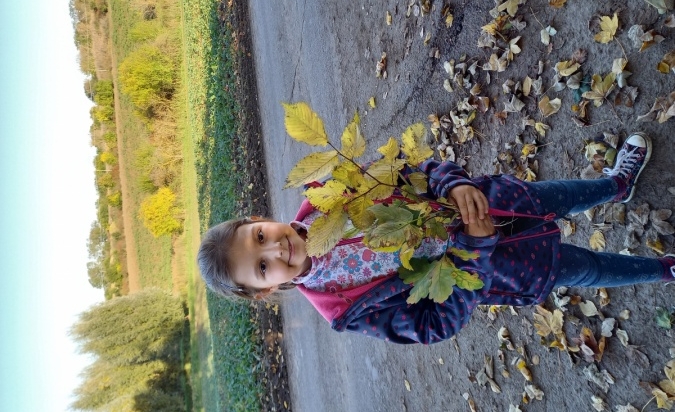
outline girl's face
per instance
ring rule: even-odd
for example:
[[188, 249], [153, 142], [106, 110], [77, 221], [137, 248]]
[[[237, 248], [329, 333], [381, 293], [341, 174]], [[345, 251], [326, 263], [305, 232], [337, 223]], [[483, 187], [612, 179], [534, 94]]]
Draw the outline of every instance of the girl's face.
[[285, 283], [302, 274], [311, 268], [311, 258], [307, 256], [305, 241], [289, 224], [270, 221], [258, 221], [243, 225], [236, 230], [231, 254], [235, 257], [232, 272], [233, 281], [237, 284], [251, 288], [262, 290], [275, 290], [278, 285]]

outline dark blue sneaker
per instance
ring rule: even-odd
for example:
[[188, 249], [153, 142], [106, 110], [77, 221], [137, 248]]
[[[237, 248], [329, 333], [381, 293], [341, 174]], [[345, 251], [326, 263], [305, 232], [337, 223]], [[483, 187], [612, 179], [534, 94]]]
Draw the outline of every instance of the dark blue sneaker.
[[602, 172], [611, 177], [615, 177], [621, 181], [619, 185], [619, 193], [613, 201], [624, 203], [630, 201], [633, 196], [636, 181], [650, 158], [652, 150], [652, 145], [651, 140], [647, 135], [638, 132], [631, 135], [627, 138], [617, 155], [616, 162], [614, 168], [604, 168]]

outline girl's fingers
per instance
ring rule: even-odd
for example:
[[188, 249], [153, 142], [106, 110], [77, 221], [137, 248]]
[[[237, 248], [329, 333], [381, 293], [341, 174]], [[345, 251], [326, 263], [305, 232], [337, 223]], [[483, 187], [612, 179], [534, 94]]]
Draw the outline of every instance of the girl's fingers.
[[476, 204], [475, 206], [474, 200], [470, 192], [466, 196], [465, 200], [468, 214], [468, 222], [473, 224], [476, 220]]

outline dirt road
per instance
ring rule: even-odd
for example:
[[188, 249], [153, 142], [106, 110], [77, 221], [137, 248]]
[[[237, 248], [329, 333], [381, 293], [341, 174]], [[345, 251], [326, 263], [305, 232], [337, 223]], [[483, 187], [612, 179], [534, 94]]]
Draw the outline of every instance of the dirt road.
[[[618, 324], [649, 359], [634, 358], [615, 336], [610, 337], [599, 369], [606, 369], [616, 380], [607, 393], [582, 375], [586, 363], [542, 346], [532, 328], [532, 309], [518, 309], [518, 316], [503, 312], [493, 322], [482, 311], [477, 313], [455, 341], [429, 346], [403, 347], [352, 334], [335, 332], [296, 291], [289, 294], [283, 305], [285, 347], [294, 411], [469, 411], [463, 393], [475, 399], [479, 411], [508, 411], [510, 403], [528, 411], [591, 411], [591, 395], [605, 399], [611, 407], [631, 403], [640, 410], [652, 397], [638, 386], [640, 381], [659, 382], [675, 341], [670, 332], [656, 327], [653, 319], [655, 308], [672, 306], [675, 286], [644, 286], [610, 290], [611, 304], [601, 309], [607, 318], [629, 308], [632, 317]], [[292, 219], [301, 200], [299, 190], [281, 190], [287, 172], [309, 149], [291, 141], [284, 131], [281, 101], [307, 101], [324, 119], [329, 136], [337, 142], [342, 130], [357, 109], [362, 116], [363, 131], [369, 145], [369, 158], [375, 158], [375, 149], [390, 136], [399, 136], [407, 125], [425, 120], [430, 113], [444, 114], [455, 107], [463, 92], [447, 93], [442, 84], [448, 76], [442, 62], [463, 56], [485, 63], [493, 51], [476, 47], [481, 27], [492, 20], [487, 11], [495, 6], [492, 0], [449, 2], [455, 20], [449, 29], [440, 13], [444, 2], [435, 1], [429, 15], [406, 17], [406, 2], [251, 0], [250, 10], [260, 107], [273, 214], [275, 218], [285, 221]], [[479, 78], [486, 96], [493, 98], [493, 107], [473, 124], [481, 136], [455, 148], [457, 158], [467, 160], [467, 169], [475, 175], [493, 172], [496, 155], [519, 135], [528, 141], [536, 137], [535, 132], [523, 131], [520, 120], [527, 114], [550, 125], [552, 130], [540, 139], [538, 179], [577, 178], [587, 163], [583, 156], [584, 141], [604, 131], [624, 135], [638, 128], [652, 134], [656, 150], [629, 210], [646, 201], [654, 208], [674, 208], [675, 198], [665, 192], [666, 186], [675, 186], [673, 120], [666, 123], [635, 123], [636, 116], [647, 112], [656, 98], [675, 90], [675, 74], [662, 75], [654, 68], [664, 53], [675, 48], [675, 29], [663, 29], [665, 41], [640, 54], [627, 37], [628, 28], [637, 23], [661, 31], [663, 19], [643, 1], [613, 2], [582, 2], [571, 0], [560, 10], [552, 9], [547, 2], [532, 0], [518, 9], [528, 24], [521, 32], [511, 32], [523, 50], [503, 73], [491, 72], [491, 84], [481, 70]], [[633, 76], [627, 81], [640, 89], [634, 108], [605, 106], [591, 110], [590, 127], [578, 128], [570, 119], [571, 91], [547, 92], [564, 100], [561, 112], [544, 120], [538, 112], [536, 99], [529, 98], [522, 113], [511, 114], [503, 125], [493, 115], [504, 108], [503, 82], [537, 76], [540, 59], [544, 65], [544, 91], [550, 86], [556, 62], [569, 59], [578, 46], [589, 51], [584, 73], [607, 73], [625, 50]], [[471, 381], [488, 355], [496, 359], [500, 345], [496, 333], [503, 324], [509, 328], [515, 345], [523, 348], [535, 385], [545, 392], [543, 398], [523, 406], [521, 399], [526, 382], [511, 362], [518, 357], [516, 351], [505, 351], [508, 379], [497, 373], [500, 395]], [[593, 34], [598, 32], [597, 16], [617, 12], [621, 23], [617, 41], [604, 45], [593, 42]], [[567, 337], [578, 336], [582, 325], [590, 326], [599, 338], [601, 320], [584, 317], [575, 305], [567, 312], [581, 319], [578, 326], [566, 321]], [[586, 246], [591, 227], [584, 216], [576, 216], [578, 232], [568, 241]], [[621, 225], [607, 232], [608, 251], [619, 251], [627, 232]], [[540, 40], [540, 30], [550, 24], [558, 30], [550, 50]], [[374, 70], [382, 52], [388, 55], [387, 79], [376, 79]], [[673, 250], [673, 236], [663, 237], [666, 249]], [[593, 290], [579, 292], [585, 299], [596, 300]], [[368, 98], [375, 97], [378, 106], [373, 110], [367, 107]], [[392, 25], [386, 25], [386, 11], [392, 13]], [[639, 254], [654, 255], [644, 247], [639, 248]], [[644, 410], [655, 410], [653, 403]]]

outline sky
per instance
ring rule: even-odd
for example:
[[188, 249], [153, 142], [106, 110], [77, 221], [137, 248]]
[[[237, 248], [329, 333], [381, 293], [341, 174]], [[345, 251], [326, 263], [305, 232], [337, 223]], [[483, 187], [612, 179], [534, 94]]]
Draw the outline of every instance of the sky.
[[34, 0], [4, 1], [0, 2], [0, 334], [0, 411], [40, 412], [68, 410], [73, 390], [79, 383], [78, 375], [88, 363], [88, 358], [77, 354], [76, 347], [67, 334], [78, 314], [103, 299], [103, 292], [90, 286], [87, 279], [87, 240], [91, 223], [95, 220], [94, 149], [90, 144], [90, 103], [83, 93], [84, 76], [79, 70], [67, 0]]

